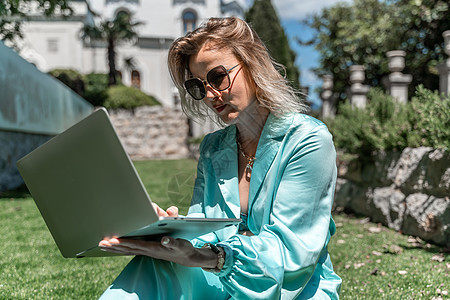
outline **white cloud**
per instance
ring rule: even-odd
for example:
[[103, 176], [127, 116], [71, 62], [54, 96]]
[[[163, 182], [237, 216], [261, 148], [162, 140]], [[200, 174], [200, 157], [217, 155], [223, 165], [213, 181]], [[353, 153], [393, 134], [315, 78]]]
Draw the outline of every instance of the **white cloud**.
[[275, 7], [281, 19], [294, 19], [298, 20], [303, 18], [312, 14], [319, 13], [322, 9], [322, 8], [331, 6], [344, 1], [340, 0], [272, 0], [272, 3]]

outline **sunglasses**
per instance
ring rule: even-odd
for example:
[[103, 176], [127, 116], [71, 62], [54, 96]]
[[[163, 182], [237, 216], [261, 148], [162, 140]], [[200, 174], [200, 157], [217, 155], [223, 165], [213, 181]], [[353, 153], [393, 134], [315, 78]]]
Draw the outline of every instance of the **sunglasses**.
[[227, 70], [224, 66], [220, 65], [212, 69], [208, 72], [206, 76], [206, 80], [201, 80], [198, 78], [194, 78], [186, 80], [184, 84], [186, 91], [196, 100], [202, 100], [206, 95], [206, 85], [208, 84], [215, 90], [220, 92], [225, 90], [229, 88], [231, 84], [229, 73], [240, 64], [238, 64]]

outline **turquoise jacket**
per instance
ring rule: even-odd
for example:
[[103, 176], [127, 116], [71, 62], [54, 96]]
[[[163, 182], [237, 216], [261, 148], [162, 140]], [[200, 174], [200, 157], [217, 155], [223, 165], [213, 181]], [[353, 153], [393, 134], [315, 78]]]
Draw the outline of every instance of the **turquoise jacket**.
[[[327, 245], [331, 237], [335, 232], [335, 225], [331, 217], [331, 209], [334, 195], [336, 176], [336, 155], [331, 135], [323, 123], [307, 115], [296, 113], [292, 113], [280, 118], [270, 114], [263, 129], [257, 149], [250, 184], [248, 208], [248, 227], [255, 236], [244, 236], [237, 233], [237, 227], [233, 227], [209, 234], [192, 241], [197, 247], [206, 242], [217, 243], [225, 249], [226, 255], [225, 266], [218, 275], [225, 289], [235, 299], [249, 299], [338, 298], [341, 280], [334, 272], [327, 250]], [[240, 211], [236, 133], [236, 127], [232, 125], [214, 133], [207, 135], [200, 146], [200, 156], [196, 181], [189, 216], [201, 216], [209, 218], [220, 217], [240, 218]]]
[[[144, 256], [136, 256], [126, 267], [101, 297], [102, 300], [117, 299], [178, 299], [183, 300], [240, 299], [338, 299], [341, 280], [334, 272], [326, 247], [336, 228], [330, 215], [336, 178], [336, 157], [331, 135], [324, 124], [314, 118], [301, 114], [289, 114], [279, 119], [270, 114], [261, 135], [251, 176], [247, 225], [254, 235], [250, 236], [239, 235], [237, 227], [229, 227], [191, 241], [198, 248], [206, 242], [217, 243], [225, 249], [226, 257], [224, 268], [217, 274], [204, 271], [200, 268], [191, 268]], [[198, 172], [191, 206], [188, 214], [192, 216], [211, 217], [240, 217], [240, 206], [238, 186], [236, 127], [233, 125], [205, 137], [200, 149], [201, 153], [198, 165]]]

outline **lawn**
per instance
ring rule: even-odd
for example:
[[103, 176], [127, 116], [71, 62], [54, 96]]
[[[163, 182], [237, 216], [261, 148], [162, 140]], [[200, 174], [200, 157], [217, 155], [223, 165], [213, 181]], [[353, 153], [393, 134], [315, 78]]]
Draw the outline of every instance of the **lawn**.
[[[336, 271], [344, 280], [341, 295], [343, 299], [429, 299], [440, 297], [447, 300], [450, 289], [450, 263], [443, 249], [402, 235], [389, 229], [371, 223], [366, 219], [343, 215], [334, 215], [337, 225], [337, 233], [332, 239], [329, 248]], [[95, 299], [102, 293], [131, 258], [127, 257], [64, 259], [60, 254], [33, 201], [26, 192], [16, 191], [0, 195], [0, 299]], [[180, 206], [180, 213], [186, 213], [195, 174], [195, 160], [172, 160], [170, 161], [136, 161], [135, 165], [152, 199], [163, 207], [174, 205]]]
[[333, 217], [337, 225], [337, 233], [332, 239], [328, 248], [337, 274], [344, 280], [341, 292], [342, 299], [436, 299], [450, 299], [450, 262], [448, 256], [448, 251], [437, 246], [428, 244], [416, 238], [405, 236], [388, 228], [369, 222], [367, 218], [359, 218], [347, 215], [335, 214]]

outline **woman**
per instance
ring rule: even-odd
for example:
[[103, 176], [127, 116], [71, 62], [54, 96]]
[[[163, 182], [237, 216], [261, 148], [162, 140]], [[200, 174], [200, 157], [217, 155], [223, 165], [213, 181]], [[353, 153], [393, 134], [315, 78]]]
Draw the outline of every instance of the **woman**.
[[[132, 241], [106, 238], [98, 244], [106, 251], [137, 255], [103, 295], [104, 299], [132, 297], [148, 299], [277, 299], [338, 298], [341, 280], [334, 272], [326, 247], [335, 230], [331, 214], [336, 175], [335, 154], [332, 138], [324, 124], [304, 114], [306, 108], [276, 69], [265, 47], [255, 32], [242, 20], [235, 18], [212, 18], [203, 26], [174, 42], [169, 52], [169, 68], [173, 79], [180, 92], [183, 109], [188, 115], [202, 117], [212, 114], [227, 127], [205, 137], [201, 145], [194, 193], [188, 215], [210, 217], [242, 217], [243, 221], [238, 228], [228, 228], [189, 241], [165, 237], [159, 242]], [[165, 211], [156, 206], [159, 215], [177, 216], [177, 209], [172, 207]]]

